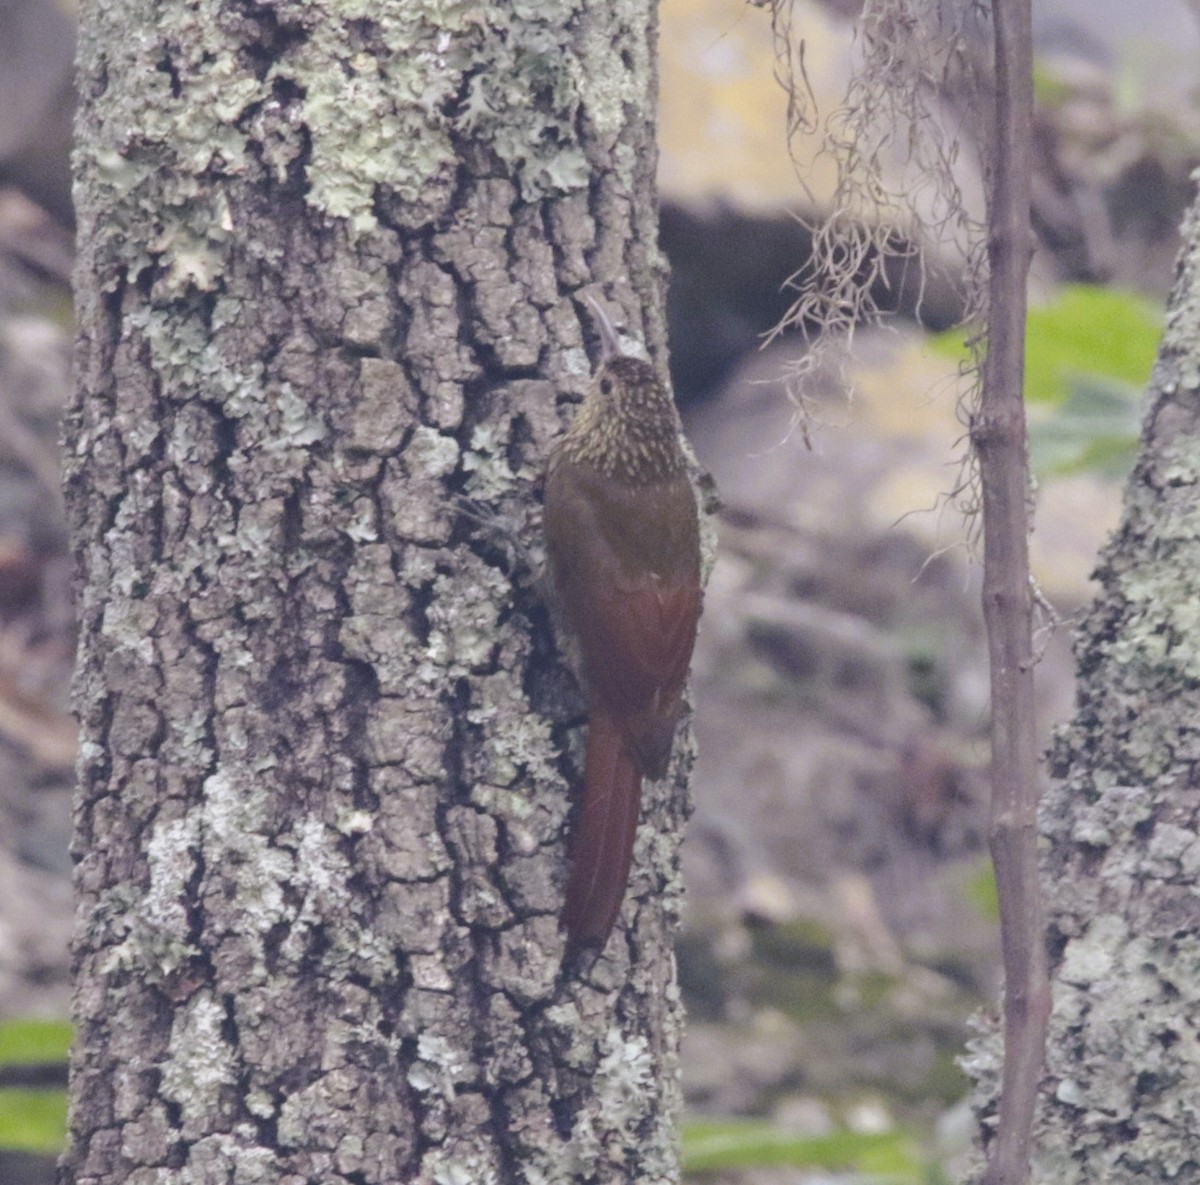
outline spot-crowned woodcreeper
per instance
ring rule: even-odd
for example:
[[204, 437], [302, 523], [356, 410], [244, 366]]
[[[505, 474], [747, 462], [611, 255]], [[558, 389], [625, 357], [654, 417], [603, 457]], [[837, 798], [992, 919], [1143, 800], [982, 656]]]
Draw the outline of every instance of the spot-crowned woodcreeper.
[[545, 485], [544, 518], [549, 564], [565, 624], [578, 640], [589, 712], [583, 795], [570, 839], [568, 883], [561, 920], [571, 947], [603, 946], [612, 930], [627, 888], [644, 777], [662, 779], [669, 761], [702, 604], [698, 512], [680, 441], [681, 425], [673, 400], [649, 363], [623, 353], [615, 329], [599, 304], [589, 298], [602, 342], [601, 359], [573, 422], [551, 451]]

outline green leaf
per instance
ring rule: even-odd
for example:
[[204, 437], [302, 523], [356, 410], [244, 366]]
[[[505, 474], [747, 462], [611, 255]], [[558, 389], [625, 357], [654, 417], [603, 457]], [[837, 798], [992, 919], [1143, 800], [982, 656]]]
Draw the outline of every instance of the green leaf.
[[1127, 474], [1135, 459], [1140, 420], [1140, 390], [1097, 378], [1081, 378], [1074, 381], [1065, 402], [1053, 409], [1031, 408], [1029, 436], [1034, 468], [1041, 475], [1094, 471], [1118, 480]]
[[1150, 376], [1162, 330], [1161, 316], [1147, 300], [1133, 293], [1093, 286], [1068, 285], [1054, 302], [1031, 309], [1027, 319], [1026, 396], [1031, 402], [1062, 402], [1072, 389], [1071, 380], [1083, 376], [1094, 376], [1141, 390]]
[[909, 1136], [902, 1132], [860, 1133], [846, 1129], [822, 1136], [798, 1136], [764, 1121], [731, 1119], [714, 1121], [692, 1120], [683, 1125], [683, 1156], [685, 1173], [697, 1173], [755, 1167], [805, 1167], [850, 1170], [871, 1175], [872, 1180], [894, 1182], [898, 1185], [917, 1185], [925, 1179], [924, 1169]]
[[55, 1020], [25, 1019], [0, 1023], [0, 1065], [53, 1063], [67, 1061], [72, 1035], [71, 1025], [67, 1021]]
[[67, 1097], [65, 1092], [27, 1089], [0, 1089], [0, 1148], [35, 1153], [56, 1153], [64, 1147], [66, 1139], [67, 1111]]
[[967, 898], [978, 910], [983, 919], [992, 922], [998, 922], [1000, 916], [998, 890], [992, 861], [985, 856], [980, 860], [977, 869], [970, 874], [965, 886]]
[[1061, 78], [1057, 72], [1050, 68], [1039, 58], [1034, 61], [1033, 77], [1035, 101], [1039, 109], [1053, 110], [1060, 108], [1074, 96], [1075, 90]]
[[[1025, 395], [1030, 403], [1060, 404], [1066, 400], [1079, 379], [1089, 376], [1107, 380], [1121, 386], [1142, 389], [1150, 375], [1162, 330], [1162, 315], [1155, 305], [1136, 293], [1090, 285], [1066, 285], [1052, 302], [1032, 307], [1027, 317]], [[939, 352], [959, 359], [967, 357], [962, 328], [935, 335], [932, 346]]]
[[[1067, 285], [1052, 302], [1030, 308], [1026, 329], [1025, 397], [1029, 406], [1029, 435], [1034, 469], [1042, 476], [1090, 472], [1121, 480], [1131, 468], [1136, 451], [1142, 390], [1149, 378], [1161, 334], [1162, 317], [1154, 305], [1135, 293], [1087, 285]], [[962, 329], [934, 336], [934, 350], [959, 359], [967, 358]]]

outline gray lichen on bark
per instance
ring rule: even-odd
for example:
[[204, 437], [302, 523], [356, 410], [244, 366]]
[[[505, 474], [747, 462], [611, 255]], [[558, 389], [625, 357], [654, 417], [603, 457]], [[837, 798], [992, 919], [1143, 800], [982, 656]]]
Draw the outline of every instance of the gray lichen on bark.
[[[1033, 1154], [1033, 1181], [1039, 1185], [1200, 1180], [1200, 1009], [1196, 1005], [1200, 971], [1200, 494], [1200, 206], [1194, 206], [1183, 228], [1184, 243], [1152, 385], [1139, 459], [1127, 486], [1122, 523], [1102, 555], [1097, 576], [1102, 590], [1077, 636], [1078, 698], [1074, 720], [1058, 734], [1049, 757], [1053, 782], [1042, 804], [1043, 878], [1048, 897], [1054, 997], [1047, 1064]], [[993, 1030], [973, 1051], [967, 1066], [980, 1081], [976, 1102], [985, 1117], [994, 1109], [998, 1048]]]
[[78, 394], [67, 416], [67, 490], [82, 581], [78, 702], [83, 734], [77, 821], [76, 1048], [67, 1182], [164, 1182], [673, 1182], [680, 1009], [667, 937], [678, 907], [677, 834], [685, 810], [686, 752], [669, 782], [651, 786], [628, 902], [605, 958], [580, 975], [564, 973], [557, 925], [570, 780], [577, 774], [580, 703], [554, 654], [534, 585], [459, 507], [458, 493], [501, 508], [528, 543], [536, 531], [536, 481], [550, 442], [589, 371], [574, 294], [599, 282], [627, 308], [661, 368], [664, 336], [654, 200], [654, 6], [647, 0], [540, 0], [498, 7], [446, 0], [318, 3], [115, 0], [82, 13], [77, 174], [80, 221]]

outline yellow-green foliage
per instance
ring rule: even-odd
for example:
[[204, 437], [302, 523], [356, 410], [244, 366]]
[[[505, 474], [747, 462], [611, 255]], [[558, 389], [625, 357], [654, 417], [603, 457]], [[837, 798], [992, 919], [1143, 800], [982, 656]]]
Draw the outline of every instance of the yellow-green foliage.
[[[1140, 393], [1148, 381], [1162, 331], [1162, 318], [1157, 308], [1139, 294], [1089, 285], [1068, 285], [1050, 302], [1031, 308], [1027, 320], [1025, 395], [1030, 410], [1030, 439], [1035, 467], [1042, 475], [1090, 470], [1121, 478], [1132, 462], [1140, 418]], [[933, 346], [940, 352], [965, 359], [967, 354], [961, 329], [937, 335]]]
[[70, 1024], [64, 1020], [50, 1020], [28, 1019], [0, 1023], [0, 1066], [15, 1065], [41, 1064], [65, 1061], [69, 1053], [72, 1031]]
[[980, 860], [977, 869], [970, 874], [965, 886], [966, 897], [975, 906], [984, 920], [991, 922], [999, 922], [999, 910], [998, 891], [995, 874], [991, 860], [985, 857]]
[[60, 1151], [66, 1142], [67, 1098], [64, 1090], [0, 1089], [0, 1148], [26, 1152], [51, 1153]]
[[[0, 1088], [0, 1148], [29, 1152], [52, 1153], [61, 1149], [65, 1141], [67, 1110], [67, 1099], [64, 1091], [56, 1089]], [[65, 1062], [71, 1039], [71, 1027], [67, 1022], [51, 1020], [24, 1020], [0, 1023], [0, 1066], [38, 1065]]]
[[927, 1173], [910, 1136], [900, 1131], [868, 1134], [845, 1129], [818, 1136], [796, 1135], [765, 1121], [730, 1119], [722, 1120], [693, 1120], [683, 1126], [684, 1170], [692, 1174], [756, 1167], [783, 1167], [849, 1170], [864, 1175], [856, 1180], [885, 1181], [898, 1185], [918, 1185], [927, 1180]]

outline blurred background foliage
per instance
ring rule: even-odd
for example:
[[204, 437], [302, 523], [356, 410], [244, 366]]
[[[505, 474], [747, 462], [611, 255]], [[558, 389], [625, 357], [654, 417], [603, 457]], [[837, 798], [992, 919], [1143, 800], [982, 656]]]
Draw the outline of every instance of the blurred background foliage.
[[[661, 241], [673, 269], [668, 301], [674, 383], [697, 452], [726, 503], [694, 676], [700, 756], [685, 867], [689, 898], [678, 968], [691, 1019], [684, 1054], [686, 1176], [723, 1185], [957, 1181], [970, 1136], [965, 1077], [957, 1065], [976, 1009], [992, 1007], [997, 990], [996, 897], [985, 845], [987, 681], [970, 524], [947, 504], [960, 479], [965, 426], [957, 261], [913, 243], [926, 268], [885, 267], [877, 295], [896, 315], [889, 330], [862, 333], [846, 374], [818, 374], [809, 393], [820, 420], [811, 451], [797, 431], [781, 378], [802, 342], [761, 343], [791, 301], [785, 282], [808, 258], [811, 219], [829, 202], [834, 168], [813, 142], [784, 143], [786, 109], [767, 12], [738, 0], [662, 0]], [[64, 1128], [70, 918], [68, 835], [74, 738], [67, 693], [74, 641], [67, 545], [57, 481], [57, 417], [69, 384], [72, 229], [67, 159], [71, 112], [72, 8], [55, 0], [8, 0], [0, 9], [0, 1182], [46, 1185]], [[1027, 375], [1032, 448], [1038, 479], [1034, 558], [1041, 585], [1064, 616], [1087, 600], [1094, 552], [1118, 513], [1120, 480], [1130, 465], [1192, 170], [1200, 160], [1200, 126], [1195, 97], [1200, 28], [1186, 0], [1037, 0], [1036, 232]], [[851, 27], [858, 0], [795, 0], [789, 10], [819, 113], [840, 103], [856, 60]], [[1048, 639], [1038, 677], [1044, 731], [1071, 703], [1072, 673], [1065, 630]], [[983, 183], [964, 150], [956, 179], [978, 215]], [[963, 96], [943, 95], [948, 127]]]
[[[1031, 454], [1035, 471], [1041, 478], [1091, 472], [1111, 481], [1124, 478], [1132, 465], [1140, 426], [1141, 396], [1150, 375], [1162, 329], [1161, 308], [1140, 293], [1088, 284], [1064, 284], [1049, 299], [1030, 308], [1027, 320], [1025, 394], [1029, 407]], [[949, 330], [931, 337], [932, 348], [964, 363], [970, 358], [961, 330]]]
[[71, 1026], [63, 1020], [25, 1019], [0, 1022], [0, 1179], [8, 1185], [16, 1185], [21, 1161], [32, 1161], [33, 1165], [61, 1149], [65, 1138], [67, 1105], [65, 1089], [66, 1070], [65, 1065], [71, 1037]]

